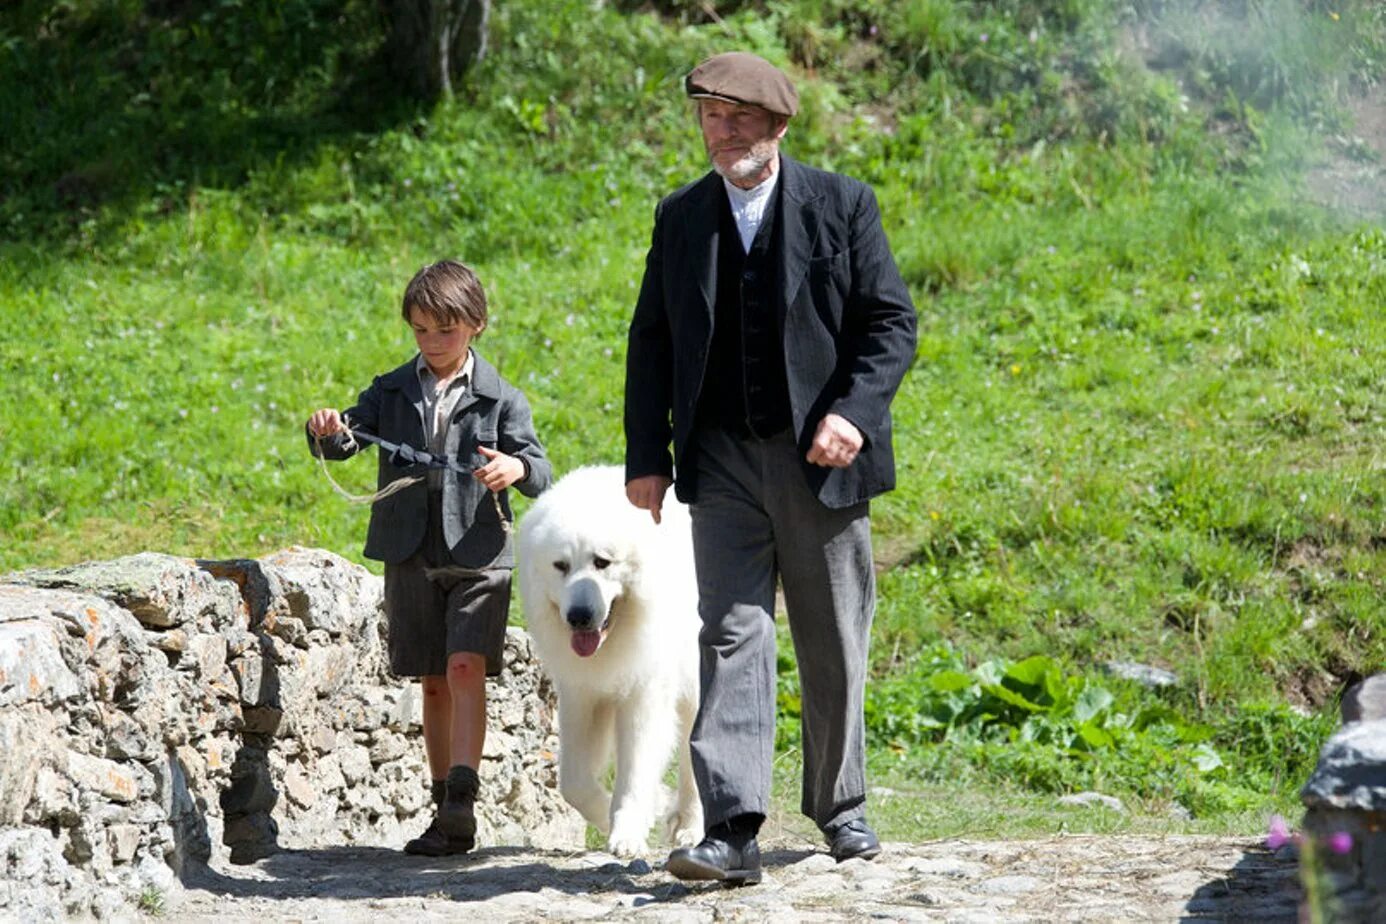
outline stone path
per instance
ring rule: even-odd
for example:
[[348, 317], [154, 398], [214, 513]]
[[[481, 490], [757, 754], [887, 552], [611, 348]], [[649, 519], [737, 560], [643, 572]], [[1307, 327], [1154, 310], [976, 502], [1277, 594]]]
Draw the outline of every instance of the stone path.
[[836, 864], [814, 845], [788, 840], [763, 842], [767, 874], [759, 886], [728, 890], [714, 884], [685, 886], [661, 871], [662, 858], [621, 862], [603, 852], [568, 853], [504, 847], [482, 849], [465, 857], [428, 861], [385, 848], [357, 846], [286, 851], [249, 866], [229, 866], [199, 873], [183, 896], [164, 910], [167, 917], [180, 921], [329, 921], [333, 924], [384, 920], [505, 922], [524, 921], [640, 920], [649, 922], [894, 920], [898, 921], [1005, 922], [1254, 920], [1260, 924], [1295, 921], [1298, 890], [1295, 860], [1275, 856], [1252, 839], [1197, 836], [1142, 837], [1081, 835], [998, 842], [957, 840], [889, 845], [877, 861]]

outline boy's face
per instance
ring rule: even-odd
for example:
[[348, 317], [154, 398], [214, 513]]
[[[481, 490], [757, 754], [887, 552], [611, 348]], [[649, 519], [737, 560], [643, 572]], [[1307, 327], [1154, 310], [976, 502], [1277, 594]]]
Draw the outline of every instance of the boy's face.
[[418, 348], [433, 373], [441, 378], [449, 377], [459, 371], [467, 356], [470, 340], [480, 331], [468, 325], [450, 322], [441, 322], [417, 308], [410, 308], [409, 320]]

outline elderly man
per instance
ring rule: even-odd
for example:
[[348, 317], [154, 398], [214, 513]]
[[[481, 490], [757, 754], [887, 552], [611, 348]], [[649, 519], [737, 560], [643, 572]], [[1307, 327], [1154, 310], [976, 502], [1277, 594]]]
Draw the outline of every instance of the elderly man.
[[713, 171], [659, 203], [642, 285], [629, 331], [625, 409], [627, 496], [657, 521], [669, 486], [691, 507], [701, 620], [701, 703], [690, 746], [708, 828], [700, 845], [674, 850], [666, 866], [678, 878], [742, 884], [761, 880], [757, 832], [769, 808], [776, 708], [775, 590], [782, 583], [802, 689], [803, 784], [801, 809], [824, 833], [835, 859], [873, 858], [881, 846], [865, 819], [864, 685], [875, 589], [868, 500], [894, 487], [890, 403], [913, 358], [917, 317], [884, 235], [874, 193], [862, 182], [799, 164], [778, 151], [799, 100], [788, 76], [756, 55], [734, 52], [704, 60], [686, 78]]

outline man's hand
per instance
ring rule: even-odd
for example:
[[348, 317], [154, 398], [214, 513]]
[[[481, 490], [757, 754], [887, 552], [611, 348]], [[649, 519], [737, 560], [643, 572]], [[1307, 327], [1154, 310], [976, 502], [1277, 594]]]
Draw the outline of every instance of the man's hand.
[[478, 446], [478, 452], [490, 461], [473, 471], [473, 476], [492, 492], [498, 492], [525, 478], [526, 469], [524, 464], [520, 459], [488, 447]]
[[808, 462], [826, 467], [847, 468], [856, 458], [864, 442], [862, 434], [854, 424], [837, 414], [829, 413], [820, 421], [806, 457]]
[[320, 438], [327, 437], [345, 431], [346, 428], [338, 411], [334, 409], [326, 408], [314, 412], [308, 422], [308, 427], [311, 433]]
[[649, 510], [655, 523], [661, 523], [661, 511], [664, 497], [672, 482], [670, 478], [660, 475], [648, 475], [635, 478], [626, 484], [626, 494], [629, 501], [639, 509]]

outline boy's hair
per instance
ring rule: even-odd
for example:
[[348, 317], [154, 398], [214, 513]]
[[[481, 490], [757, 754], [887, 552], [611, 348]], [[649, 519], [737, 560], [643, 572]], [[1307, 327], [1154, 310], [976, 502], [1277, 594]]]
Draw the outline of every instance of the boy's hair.
[[417, 308], [439, 322], [462, 323], [475, 329], [478, 334], [485, 328], [487, 321], [487, 300], [480, 281], [474, 271], [462, 263], [451, 260], [443, 260], [425, 266], [416, 273], [407, 286], [402, 302], [402, 315], [407, 322], [412, 309]]

